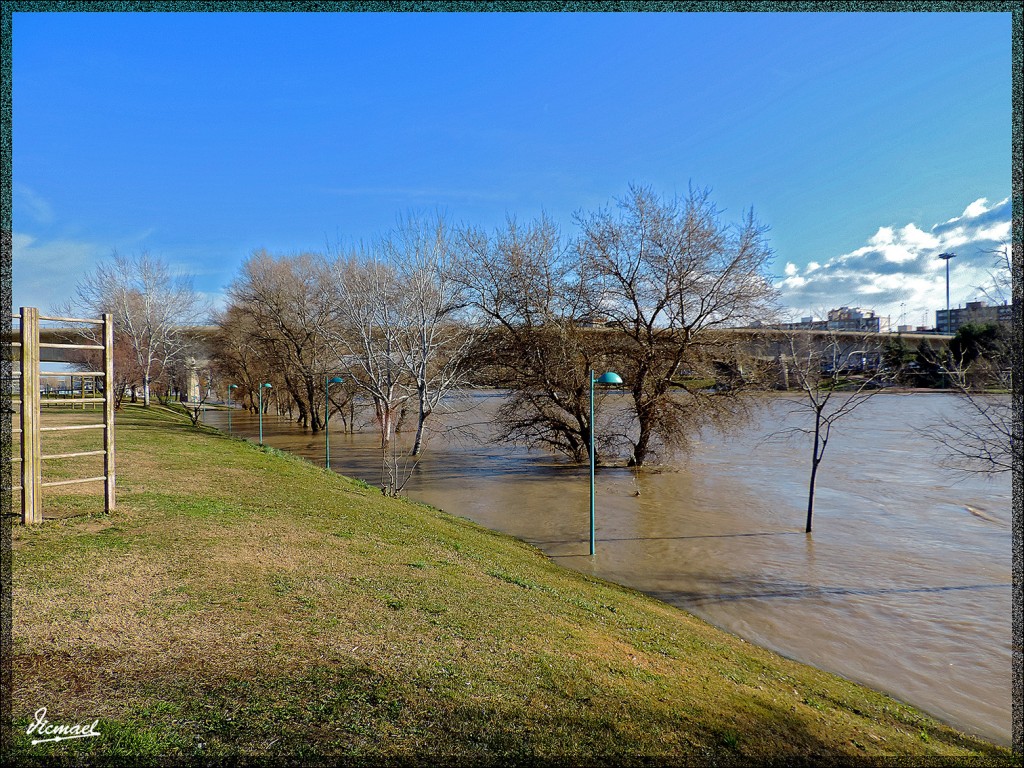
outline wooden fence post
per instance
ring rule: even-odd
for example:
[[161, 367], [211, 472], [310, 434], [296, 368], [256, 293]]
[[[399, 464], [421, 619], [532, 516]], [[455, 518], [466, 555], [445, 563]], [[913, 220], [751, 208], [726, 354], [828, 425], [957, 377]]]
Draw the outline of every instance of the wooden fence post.
[[22, 463], [22, 524], [42, 523], [41, 472], [40, 405], [39, 350], [39, 326], [38, 309], [31, 307], [21, 307], [21, 379]]
[[113, 353], [113, 317], [111, 313], [105, 313], [101, 316], [103, 320], [104, 399], [104, 440], [105, 510], [108, 514], [115, 509], [115, 483], [114, 404], [115, 394], [114, 390]]

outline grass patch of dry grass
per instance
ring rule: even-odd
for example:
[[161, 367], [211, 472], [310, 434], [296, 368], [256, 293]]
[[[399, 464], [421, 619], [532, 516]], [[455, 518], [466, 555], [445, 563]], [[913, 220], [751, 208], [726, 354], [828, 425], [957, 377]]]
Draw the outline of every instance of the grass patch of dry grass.
[[[386, 498], [362, 484], [202, 427], [158, 409], [128, 408], [118, 416], [118, 506], [113, 514], [49, 520], [39, 528], [16, 527], [14, 538], [14, 740], [17, 757], [270, 757], [449, 760], [504, 764], [549, 759], [622, 765], [643, 758], [704, 763], [776, 759], [814, 764], [865, 756], [896, 756], [1012, 765], [1010, 752], [951, 729], [893, 699], [743, 642], [681, 611], [630, 590], [559, 568], [530, 546], [426, 506]], [[24, 730], [41, 705], [55, 723], [100, 720], [101, 737], [32, 747]], [[46, 516], [60, 518], [70, 496], [50, 496], [44, 500]]]

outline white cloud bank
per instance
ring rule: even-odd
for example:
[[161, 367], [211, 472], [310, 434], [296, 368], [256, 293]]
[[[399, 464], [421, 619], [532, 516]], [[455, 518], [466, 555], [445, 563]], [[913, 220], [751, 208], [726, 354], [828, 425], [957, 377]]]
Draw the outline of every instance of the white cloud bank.
[[971, 202], [962, 214], [925, 230], [913, 222], [901, 227], [883, 226], [862, 247], [822, 263], [811, 262], [802, 268], [791, 262], [785, 264], [783, 277], [776, 283], [792, 319], [841, 306], [859, 306], [891, 319], [892, 325], [935, 325], [935, 311], [945, 307], [945, 261], [937, 257], [940, 253], [954, 251], [958, 256], [950, 261], [950, 304], [955, 307], [969, 301], [986, 298], [981, 290], [992, 282], [990, 275], [995, 259], [991, 252], [1009, 241], [1011, 222], [1011, 206], [1008, 198], [990, 206], [986, 197]]

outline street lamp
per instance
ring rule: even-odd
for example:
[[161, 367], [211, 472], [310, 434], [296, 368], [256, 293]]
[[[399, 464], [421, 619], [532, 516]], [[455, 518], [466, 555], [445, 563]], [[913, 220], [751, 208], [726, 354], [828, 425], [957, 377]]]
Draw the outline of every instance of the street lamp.
[[238, 385], [234, 384], [230, 384], [228, 387], [227, 398], [228, 403], [229, 436], [232, 431], [231, 423], [232, 419], [231, 390], [235, 389]]
[[950, 311], [949, 284], [949, 261], [957, 255], [952, 252], [946, 252], [939, 254], [939, 258], [944, 260], [946, 264], [946, 333], [951, 335], [952, 329], [952, 325]]
[[589, 395], [590, 425], [590, 439], [589, 452], [590, 466], [589, 470], [590, 488], [590, 540], [589, 553], [592, 557], [595, 553], [595, 435], [594, 412], [594, 383], [622, 385], [623, 380], [616, 372], [607, 372], [595, 379], [593, 369], [590, 369], [588, 375], [590, 387]]
[[338, 376], [326, 378], [325, 389], [325, 420], [324, 424], [325, 438], [325, 462], [326, 468], [330, 469], [329, 432], [329, 385], [334, 384], [343, 383], [344, 380]]
[[271, 389], [272, 385], [269, 383], [261, 383], [258, 388], [258, 400], [259, 422], [259, 441], [260, 445], [263, 445], [263, 418], [262, 395], [262, 391], [264, 388]]

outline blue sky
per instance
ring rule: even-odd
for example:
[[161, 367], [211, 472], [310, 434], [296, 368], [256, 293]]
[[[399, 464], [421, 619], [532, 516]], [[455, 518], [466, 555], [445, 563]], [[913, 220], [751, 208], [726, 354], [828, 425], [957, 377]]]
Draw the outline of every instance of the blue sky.
[[217, 299], [254, 248], [290, 253], [371, 238], [392, 226], [400, 213], [443, 211], [453, 221], [494, 228], [509, 214], [525, 220], [546, 212], [573, 234], [572, 212], [605, 206], [636, 182], [668, 196], [706, 185], [728, 220], [750, 207], [771, 229], [775, 274], [793, 316], [844, 304], [863, 306], [916, 325], [945, 303], [941, 250], [956, 249], [950, 288], [954, 304], [976, 297], [992, 258], [983, 252], [1009, 237], [1011, 140], [1011, 22], [1009, 13], [463, 14], [204, 14], [16, 13], [13, 17], [13, 99], [14, 305], [49, 307], [70, 297], [81, 274], [112, 252], [149, 253], [195, 275], [195, 287]]

